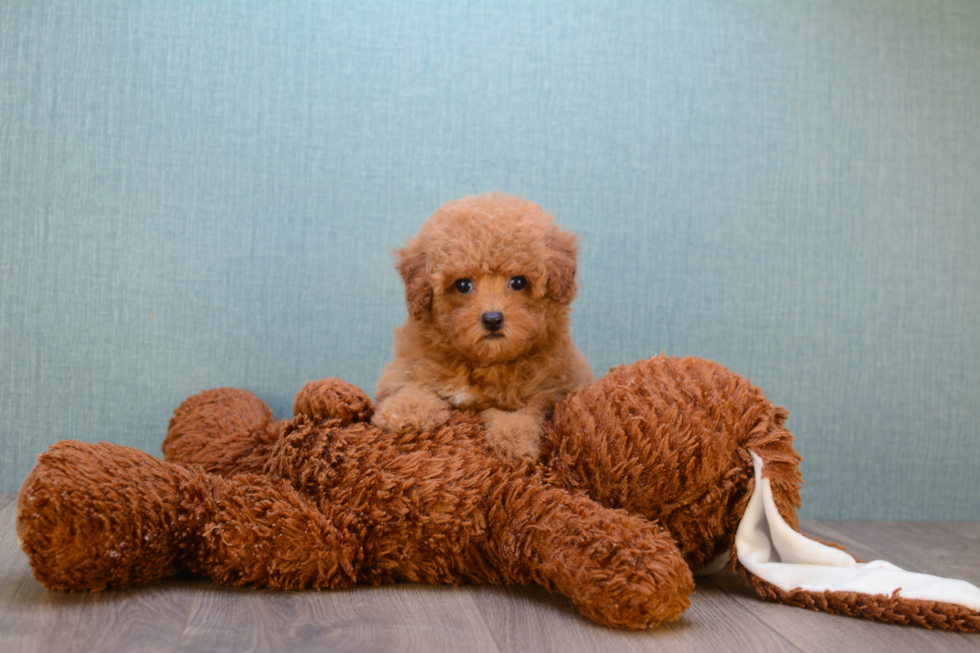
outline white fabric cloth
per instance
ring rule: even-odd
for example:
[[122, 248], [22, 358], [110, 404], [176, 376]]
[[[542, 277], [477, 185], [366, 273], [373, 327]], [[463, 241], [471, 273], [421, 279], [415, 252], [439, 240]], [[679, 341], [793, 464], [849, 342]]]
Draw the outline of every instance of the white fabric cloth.
[[763, 461], [757, 454], [751, 452], [755, 468], [755, 487], [736, 534], [735, 546], [739, 561], [754, 575], [787, 592], [798, 588], [812, 592], [837, 591], [893, 596], [943, 602], [960, 605], [980, 612], [980, 588], [964, 581], [905, 571], [885, 561], [859, 563], [847, 553], [808, 538], [792, 529], [780, 516], [775, 504], [769, 479], [762, 477]]

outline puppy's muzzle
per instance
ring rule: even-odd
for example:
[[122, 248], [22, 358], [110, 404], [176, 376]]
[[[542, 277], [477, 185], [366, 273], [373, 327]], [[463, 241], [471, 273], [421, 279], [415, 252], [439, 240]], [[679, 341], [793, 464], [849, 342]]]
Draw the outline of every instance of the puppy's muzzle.
[[490, 311], [483, 313], [481, 320], [483, 327], [490, 332], [487, 337], [503, 337], [499, 332], [502, 327], [504, 322], [504, 317], [502, 312], [498, 311]]

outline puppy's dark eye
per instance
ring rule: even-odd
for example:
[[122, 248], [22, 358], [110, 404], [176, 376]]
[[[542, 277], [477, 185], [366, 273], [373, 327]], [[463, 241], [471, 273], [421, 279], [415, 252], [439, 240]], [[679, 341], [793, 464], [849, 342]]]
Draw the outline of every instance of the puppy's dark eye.
[[522, 276], [515, 276], [511, 278], [509, 284], [511, 289], [517, 291], [523, 290], [526, 286], [526, 278]]
[[467, 294], [473, 290], [473, 284], [471, 280], [467, 278], [462, 278], [455, 281], [454, 286], [457, 291], [462, 294]]

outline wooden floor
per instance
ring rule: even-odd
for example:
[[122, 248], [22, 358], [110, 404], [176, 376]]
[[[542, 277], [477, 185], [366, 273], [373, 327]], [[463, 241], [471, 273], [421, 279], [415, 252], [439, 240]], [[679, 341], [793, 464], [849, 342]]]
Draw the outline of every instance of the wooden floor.
[[[229, 588], [188, 576], [131, 589], [90, 594], [47, 593], [34, 579], [15, 537], [15, 495], [0, 493], [0, 649], [3, 653], [65, 651], [225, 651], [239, 653], [254, 651], [465, 651], [469, 652], [704, 651], [889, 651], [980, 651], [980, 634], [935, 632], [912, 627], [878, 624], [762, 602], [744, 589], [737, 577], [726, 573], [699, 579], [691, 608], [680, 621], [646, 632], [623, 632], [601, 627], [581, 617], [569, 601], [534, 587], [442, 587], [406, 585], [338, 591], [288, 592]], [[885, 559], [911, 570], [961, 578], [980, 585], [980, 523], [812, 522], [803, 522], [803, 531], [847, 545], [860, 559]]]

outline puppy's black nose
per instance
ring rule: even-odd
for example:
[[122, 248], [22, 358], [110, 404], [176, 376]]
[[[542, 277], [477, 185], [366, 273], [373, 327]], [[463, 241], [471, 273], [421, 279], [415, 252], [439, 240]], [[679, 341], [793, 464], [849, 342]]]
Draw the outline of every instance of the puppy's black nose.
[[493, 311], [491, 312], [485, 312], [482, 316], [482, 323], [485, 328], [490, 331], [497, 331], [502, 327], [504, 320], [503, 312], [497, 311]]

